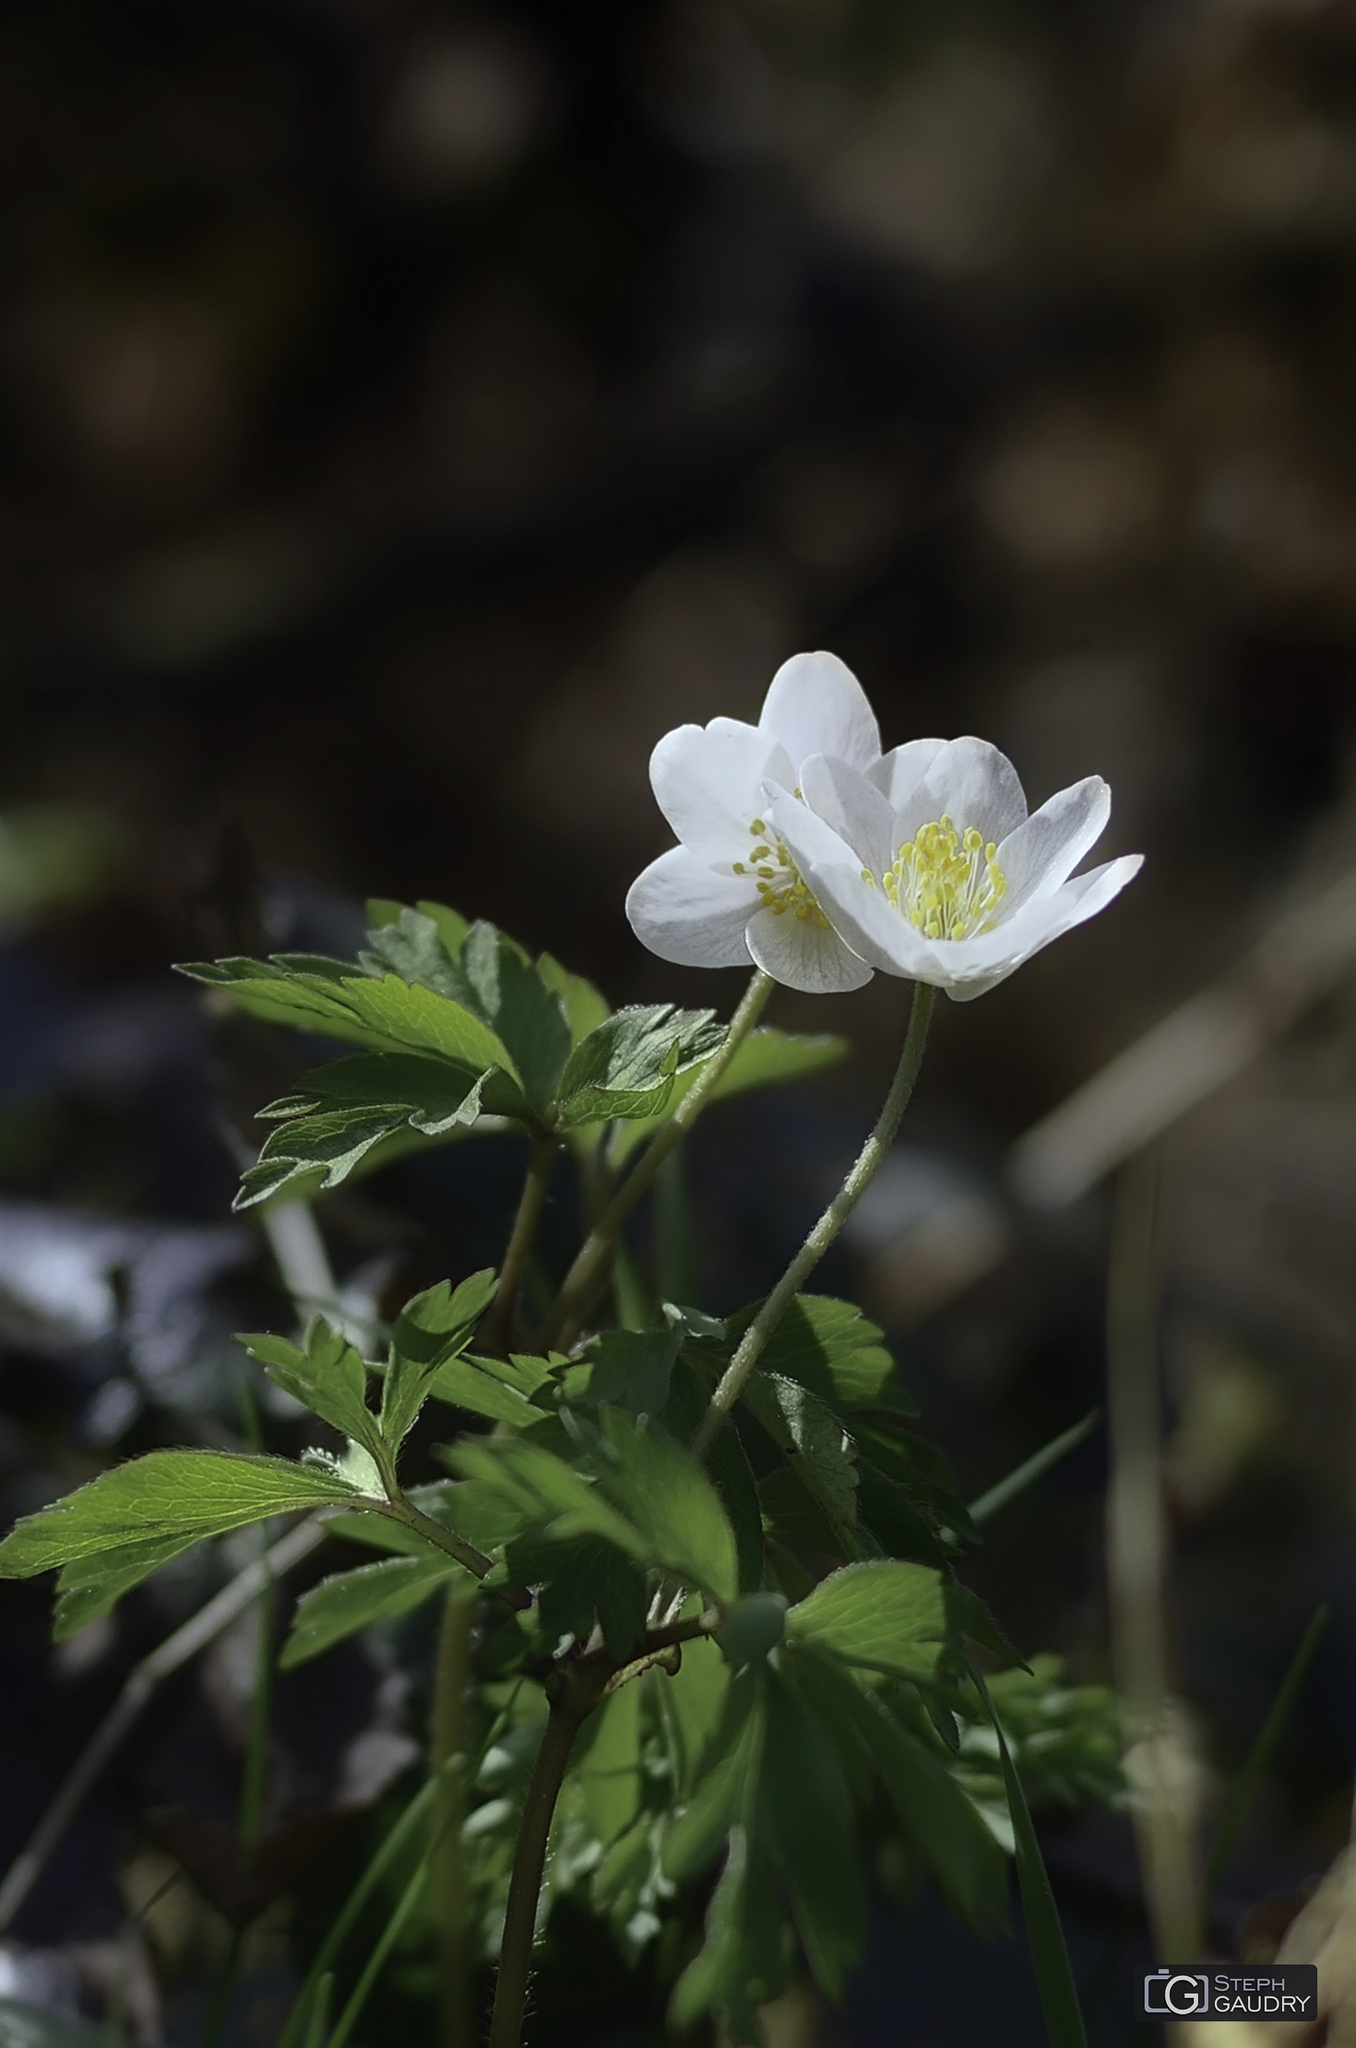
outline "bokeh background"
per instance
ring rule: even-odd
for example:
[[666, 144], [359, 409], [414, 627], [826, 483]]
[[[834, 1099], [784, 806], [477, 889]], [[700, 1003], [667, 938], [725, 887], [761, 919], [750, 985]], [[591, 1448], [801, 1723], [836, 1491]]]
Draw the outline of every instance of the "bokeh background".
[[[6, 1516], [63, 1490], [115, 1453], [228, 1425], [229, 1333], [271, 1286], [251, 1230], [233, 1223], [223, 1103], [241, 1129], [295, 1053], [221, 1047], [171, 961], [252, 946], [351, 950], [365, 895], [441, 898], [560, 955], [621, 999], [733, 1003], [739, 977], [685, 975], [643, 955], [621, 914], [627, 881], [667, 840], [644, 773], [655, 738], [679, 721], [754, 714], [775, 664], [803, 646], [838, 651], [878, 704], [886, 741], [977, 730], [1012, 754], [1033, 801], [1091, 771], [1114, 785], [1109, 853], [1142, 848], [1145, 872], [1114, 909], [975, 1006], [945, 1007], [907, 1142], [828, 1276], [884, 1320], [931, 1431], [972, 1494], [1102, 1400], [1109, 1190], [1091, 1171], [1073, 1201], [1033, 1206], [1007, 1170], [1013, 1144], [1107, 1062], [1249, 955], [1280, 916], [1317, 901], [1321, 934], [1253, 1003], [1254, 1038], [1161, 1138], [1162, 1361], [1184, 1799], [1214, 1812], [1319, 1601], [1329, 1630], [1221, 1896], [1216, 1944], [1323, 1868], [1348, 1834], [1356, 1694], [1356, 1544], [1351, 1511], [1356, 1370], [1356, 918], [1329, 894], [1356, 858], [1356, 7], [1338, 0], [495, 0], [246, 0], [246, 4], [11, 0], [0, 26], [0, 437], [0, 1455]], [[698, 1266], [718, 1310], [764, 1287], [873, 1112], [903, 1022], [899, 984], [835, 1003], [778, 996], [777, 1022], [849, 1035], [855, 1062], [792, 1095], [714, 1116], [691, 1157]], [[112, 1938], [139, 1812], [171, 1798], [226, 1802], [239, 1710], [222, 1671], [185, 1680], [106, 1781], [15, 1931], [50, 1957]], [[1109, 1672], [1101, 1431], [1010, 1515], [971, 1573], [1023, 1647], [1059, 1649], [1080, 1678]], [[3, 1847], [14, 1848], [131, 1661], [196, 1594], [180, 1582], [140, 1596], [100, 1639], [52, 1661], [43, 1591], [7, 1589]], [[515, 1160], [393, 1173], [329, 1204], [324, 1223], [340, 1270], [483, 1257]], [[1129, 1823], [1098, 1816], [1053, 1829], [1050, 1855], [1088, 1967], [1143, 1923]], [[895, 2043], [909, 1934], [891, 1922], [869, 1964], [849, 2038]], [[938, 2004], [916, 2039], [969, 2048], [1029, 1994], [1015, 1957], [955, 1966], [1001, 1984], [979, 2019]], [[382, 1682], [368, 1673], [346, 1712], [360, 1729]], [[1133, 2038], [1117, 1992], [1103, 2038]]]

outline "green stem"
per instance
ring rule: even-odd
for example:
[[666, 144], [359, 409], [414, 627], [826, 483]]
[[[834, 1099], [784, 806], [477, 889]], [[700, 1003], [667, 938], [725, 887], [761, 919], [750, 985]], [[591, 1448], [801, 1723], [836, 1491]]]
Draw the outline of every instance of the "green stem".
[[563, 1697], [553, 1701], [524, 1804], [512, 1869], [488, 2048], [519, 2048], [526, 2006], [539, 1897], [552, 1818], [576, 1733], [597, 1699], [580, 1700]]
[[431, 1768], [436, 1787], [431, 1828], [436, 1844], [431, 1873], [434, 1919], [441, 1959], [440, 2010], [440, 2048], [470, 2048], [473, 2040], [468, 1936], [469, 1909], [462, 1830], [466, 1805], [466, 1706], [476, 1605], [475, 1592], [462, 1581], [454, 1581], [447, 1591], [440, 1630], [432, 1717]]
[[838, 1235], [887, 1154], [913, 1090], [923, 1055], [936, 992], [930, 985], [916, 983], [903, 1049], [887, 1098], [874, 1127], [841, 1186], [745, 1332], [715, 1392], [692, 1446], [695, 1457], [703, 1458], [734, 1407], [766, 1345], [796, 1294]]
[[[239, 1833], [242, 1851], [247, 1861], [253, 1858], [260, 1842], [266, 1789], [273, 1680], [275, 1622], [273, 1585], [270, 1577], [258, 1599], [255, 1677], [241, 1787], [239, 1818]], [[267, 1551], [261, 1539], [261, 1558], [266, 1558]]]
[[519, 1290], [547, 1193], [557, 1150], [557, 1140], [548, 1137], [534, 1139], [520, 1201], [506, 1252], [495, 1297], [486, 1320], [484, 1338], [486, 1349], [494, 1355], [506, 1355], [512, 1341], [514, 1313]]
[[762, 969], [755, 971], [718, 1051], [704, 1066], [666, 1124], [662, 1127], [587, 1237], [566, 1276], [558, 1298], [538, 1337], [537, 1348], [569, 1348], [605, 1282], [621, 1227], [672, 1151], [696, 1120], [763, 1011], [775, 983]]
[[492, 1560], [453, 1532], [424, 1514], [397, 1489], [393, 1494], [387, 1512], [460, 1563], [478, 1579], [483, 1579], [492, 1568]]

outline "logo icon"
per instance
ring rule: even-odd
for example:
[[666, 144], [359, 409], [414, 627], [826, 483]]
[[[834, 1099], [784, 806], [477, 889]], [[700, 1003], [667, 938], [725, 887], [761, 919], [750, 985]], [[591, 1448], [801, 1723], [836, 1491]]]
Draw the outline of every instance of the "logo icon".
[[1169, 2017], [1187, 2017], [1206, 2013], [1210, 2006], [1210, 1986], [1208, 1972], [1162, 1969], [1144, 1976], [1144, 2011], [1146, 2015]]

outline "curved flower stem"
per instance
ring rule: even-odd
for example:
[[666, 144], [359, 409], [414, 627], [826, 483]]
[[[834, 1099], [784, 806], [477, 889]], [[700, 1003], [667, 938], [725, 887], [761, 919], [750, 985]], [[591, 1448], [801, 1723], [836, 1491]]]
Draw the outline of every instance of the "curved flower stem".
[[552, 1136], [533, 1139], [528, 1169], [496, 1292], [486, 1320], [483, 1340], [488, 1351], [494, 1355], [506, 1355], [511, 1344], [515, 1304], [549, 1185], [558, 1143]]
[[519, 2048], [526, 2006], [538, 1902], [552, 1818], [575, 1736], [596, 1701], [596, 1697], [577, 1698], [567, 1689], [553, 1701], [526, 1796], [514, 1855], [489, 2037], [488, 2048]]
[[537, 1339], [539, 1349], [564, 1348], [572, 1342], [604, 1284], [621, 1227], [665, 1161], [698, 1117], [738, 1050], [758, 1020], [775, 984], [760, 968], [753, 975], [719, 1049], [704, 1066], [667, 1123], [662, 1127], [587, 1237], [566, 1276], [559, 1295]]
[[833, 1242], [881, 1164], [895, 1136], [913, 1090], [922, 1059], [935, 996], [933, 986], [916, 983], [903, 1049], [887, 1098], [876, 1123], [850, 1171], [743, 1336], [716, 1389], [691, 1447], [695, 1456], [703, 1459], [738, 1399], [771, 1335], [796, 1294]]

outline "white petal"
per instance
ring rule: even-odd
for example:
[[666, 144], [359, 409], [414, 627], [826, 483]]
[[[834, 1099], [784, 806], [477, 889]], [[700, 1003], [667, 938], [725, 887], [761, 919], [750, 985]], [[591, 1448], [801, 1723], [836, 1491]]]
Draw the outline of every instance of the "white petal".
[[773, 823], [827, 917], [855, 953], [886, 973], [910, 975], [920, 942], [916, 933], [891, 905], [881, 889], [862, 879], [862, 862], [837, 833], [805, 805], [783, 796], [772, 807]]
[[753, 883], [746, 878], [716, 874], [685, 848], [678, 846], [652, 862], [633, 883], [626, 898], [626, 914], [641, 943], [660, 957], [675, 964], [706, 967], [748, 964], [749, 954], [745, 941], [745, 925], [760, 903]]
[[778, 669], [769, 688], [760, 717], [759, 730], [784, 744], [796, 770], [811, 755], [828, 754], [863, 770], [881, 758], [879, 727], [869, 702], [857, 679], [839, 658], [825, 651], [794, 656]]
[[899, 809], [920, 784], [938, 754], [947, 743], [939, 739], [919, 739], [893, 749], [865, 771], [869, 780], [881, 791], [895, 808]]
[[[960, 832], [976, 826], [988, 841], [1001, 842], [1025, 820], [1028, 811], [1020, 781], [1008, 758], [987, 742], [968, 735], [946, 744], [938, 753], [925, 776], [924, 790], [935, 802], [932, 819], [949, 813]], [[913, 827], [929, 821], [928, 817], [920, 816]]]
[[791, 786], [795, 778], [786, 752], [768, 734], [738, 721], [717, 718], [706, 729], [691, 723], [670, 731], [656, 745], [650, 763], [651, 782], [660, 807], [680, 842], [706, 864], [727, 869], [750, 852], [750, 822], [761, 813], [763, 782], [768, 779]]
[[967, 1001], [999, 984], [1041, 949], [1104, 909], [1139, 871], [1144, 856], [1128, 854], [1067, 882], [1052, 894], [1033, 897], [1011, 922], [980, 938], [959, 942], [947, 949], [948, 979], [941, 984], [955, 1001]]
[[843, 762], [816, 754], [801, 764], [800, 782], [804, 803], [832, 828], [858, 858], [859, 866], [867, 866], [878, 879], [894, 858], [894, 811], [887, 799], [870, 779]]
[[1049, 895], [1063, 883], [1100, 836], [1110, 817], [1111, 793], [1103, 778], [1092, 776], [1055, 794], [1000, 844], [997, 858], [1008, 885], [1003, 916], [1005, 921], [1028, 897]]
[[872, 979], [872, 968], [854, 955], [833, 930], [825, 928], [812, 917], [801, 919], [789, 910], [781, 914], [763, 908], [750, 921], [747, 932], [747, 947], [755, 962], [780, 983], [806, 993], [825, 994], [846, 992], [862, 987]]

